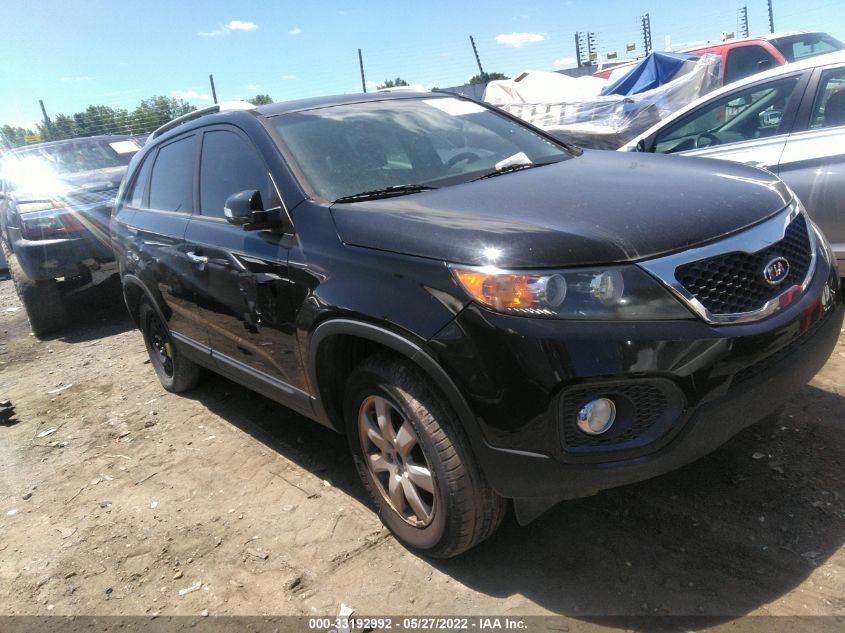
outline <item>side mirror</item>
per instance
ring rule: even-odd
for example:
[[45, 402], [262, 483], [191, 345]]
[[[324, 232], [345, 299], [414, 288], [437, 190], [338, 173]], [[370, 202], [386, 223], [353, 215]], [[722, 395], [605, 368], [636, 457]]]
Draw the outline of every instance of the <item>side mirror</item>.
[[264, 210], [260, 192], [256, 190], [244, 190], [231, 195], [227, 199], [224, 206], [224, 215], [227, 221], [232, 224], [241, 226], [245, 226], [255, 221], [255, 213], [264, 213]]

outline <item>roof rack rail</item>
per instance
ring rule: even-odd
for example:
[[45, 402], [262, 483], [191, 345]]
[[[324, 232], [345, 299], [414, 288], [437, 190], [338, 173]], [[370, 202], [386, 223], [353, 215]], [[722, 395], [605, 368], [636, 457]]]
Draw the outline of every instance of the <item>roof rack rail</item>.
[[227, 101], [195, 110], [171, 120], [158, 128], [150, 134], [146, 142], [147, 143], [160, 136], [166, 132], [180, 125], [207, 115], [220, 112], [233, 111], [247, 111], [256, 109], [256, 106], [246, 101]]

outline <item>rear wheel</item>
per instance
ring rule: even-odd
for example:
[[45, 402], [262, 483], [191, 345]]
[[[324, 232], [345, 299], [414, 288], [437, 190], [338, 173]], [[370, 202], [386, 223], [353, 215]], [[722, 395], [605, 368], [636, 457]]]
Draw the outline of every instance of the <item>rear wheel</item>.
[[195, 387], [199, 379], [199, 367], [190, 360], [179, 354], [172, 342], [169, 330], [158, 314], [146, 300], [141, 305], [139, 315], [145, 343], [152, 365], [162, 385], [167, 391], [179, 393]]
[[422, 554], [443, 558], [454, 556], [474, 546], [492, 534], [502, 521], [507, 507], [505, 500], [493, 491], [476, 463], [465, 435], [450, 407], [427, 377], [411, 362], [398, 357], [376, 355], [366, 360], [354, 370], [348, 382], [345, 401], [345, 412], [349, 442], [359, 474], [379, 512], [381, 519], [401, 543]]
[[55, 280], [36, 281], [31, 279], [25, 274], [16, 257], [3, 243], [2, 247], [7, 263], [8, 269], [18, 295], [25, 308], [33, 333], [39, 337], [52, 333], [64, 327], [67, 322], [67, 316], [61, 293]]

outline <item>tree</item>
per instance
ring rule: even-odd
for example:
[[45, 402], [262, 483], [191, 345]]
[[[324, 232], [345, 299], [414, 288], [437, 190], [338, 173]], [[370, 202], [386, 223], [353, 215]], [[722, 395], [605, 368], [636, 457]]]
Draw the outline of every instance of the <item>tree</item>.
[[3, 125], [0, 129], [0, 150], [23, 146], [27, 143], [26, 136], [37, 136], [36, 132], [32, 130], [18, 126]]
[[497, 72], [490, 73], [486, 72], [482, 72], [482, 73], [475, 75], [469, 79], [468, 84], [477, 84], [486, 83], [495, 80], [505, 80], [510, 79], [505, 74]]
[[[7, 144], [13, 147], [26, 144], [25, 135], [38, 135], [43, 140], [58, 140], [89, 136], [112, 134], [142, 134], [149, 133], [171, 120], [195, 110], [194, 106], [184, 100], [161, 96], [154, 96], [144, 100], [132, 111], [101, 105], [90, 105], [83, 111], [68, 115], [60, 113], [54, 116], [48, 128], [44, 123], [38, 123], [36, 132], [6, 125], [0, 127], [0, 149]], [[269, 95], [257, 95], [256, 100], [260, 97], [272, 102]]]
[[255, 106], [266, 105], [273, 103], [272, 97], [268, 94], [258, 94], [250, 100], [247, 101]]
[[386, 80], [383, 84], [378, 85], [377, 88], [379, 90], [387, 88], [391, 88], [411, 85], [406, 81], [399, 77], [394, 78], [396, 79], [390, 79]]
[[162, 125], [175, 118], [193, 111], [197, 108], [183, 100], [161, 96], [155, 96], [144, 100], [129, 114], [130, 134], [141, 134], [150, 133]]

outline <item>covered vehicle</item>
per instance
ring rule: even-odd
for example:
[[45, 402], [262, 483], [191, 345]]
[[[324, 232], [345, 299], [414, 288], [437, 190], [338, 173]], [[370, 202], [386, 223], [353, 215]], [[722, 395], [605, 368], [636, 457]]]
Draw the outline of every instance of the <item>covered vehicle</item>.
[[100, 282], [116, 272], [108, 231], [108, 220], [119, 185], [131, 158], [142, 146], [135, 138], [127, 136], [101, 136], [37, 144], [6, 152], [0, 160], [0, 238], [16, 288], [27, 312], [33, 331], [39, 336], [59, 329], [65, 322], [63, 299], [67, 294]]
[[557, 79], [546, 78], [550, 73], [541, 74], [547, 85], [545, 90], [533, 86], [531, 91], [521, 91], [519, 84], [532, 78], [539, 73], [524, 73], [510, 82], [491, 82], [485, 92], [484, 100], [539, 127], [561, 139], [572, 141], [583, 147], [603, 149], [615, 149], [691, 101], [719, 87], [721, 59], [711, 55], [697, 56], [653, 53], [640, 62], [629, 74], [610, 85], [593, 77]]
[[840, 266], [845, 265], [845, 50], [777, 68], [746, 78], [690, 104], [654, 127], [642, 133], [623, 147], [621, 151], [639, 151], [725, 159], [765, 167], [780, 177], [797, 193], [811, 215], [831, 241]]

